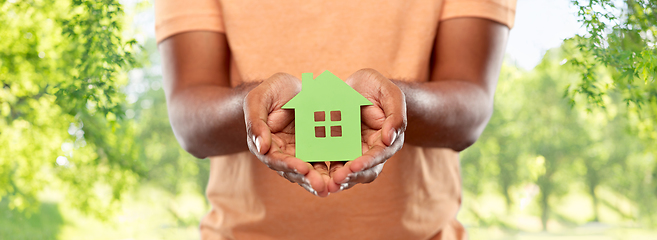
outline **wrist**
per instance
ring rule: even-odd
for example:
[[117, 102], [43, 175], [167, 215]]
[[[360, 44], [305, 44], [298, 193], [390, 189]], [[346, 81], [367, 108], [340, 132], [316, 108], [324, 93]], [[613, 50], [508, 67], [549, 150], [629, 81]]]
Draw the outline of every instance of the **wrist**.
[[263, 81], [255, 81], [251, 82], [244, 82], [236, 86], [232, 89], [232, 94], [240, 99], [241, 99], [242, 103], [243, 103], [245, 97], [254, 89], [259, 86], [262, 82]]

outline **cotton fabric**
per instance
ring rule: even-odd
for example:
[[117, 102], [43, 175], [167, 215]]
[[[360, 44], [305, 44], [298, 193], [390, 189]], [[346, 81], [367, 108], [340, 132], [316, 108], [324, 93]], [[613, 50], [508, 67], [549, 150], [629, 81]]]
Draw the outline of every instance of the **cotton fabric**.
[[[361, 68], [373, 68], [391, 79], [418, 82], [428, 81], [431, 69], [429, 64], [437, 31], [441, 21], [462, 17], [475, 17], [489, 19], [513, 27], [516, 0], [400, 0], [394, 1], [366, 0], [362, 1], [346, 0], [329, 1], [305, 0], [264, 1], [260, 0], [198, 0], [194, 1], [156, 0], [156, 36], [158, 42], [176, 34], [191, 31], [212, 31], [226, 34], [231, 52], [230, 77], [233, 87], [245, 82], [261, 81], [278, 72], [286, 72], [301, 79], [301, 73], [312, 72], [317, 76], [327, 69], [343, 80]], [[461, 203], [461, 185], [458, 153], [449, 149], [419, 147], [407, 144], [388, 161], [379, 177], [373, 183], [357, 185], [351, 189], [323, 198], [313, 196], [295, 184], [290, 183], [265, 166], [248, 151], [231, 155], [211, 157], [210, 179], [206, 191], [212, 210], [203, 219], [200, 226], [202, 239], [466, 239], [465, 229], [455, 218]]]

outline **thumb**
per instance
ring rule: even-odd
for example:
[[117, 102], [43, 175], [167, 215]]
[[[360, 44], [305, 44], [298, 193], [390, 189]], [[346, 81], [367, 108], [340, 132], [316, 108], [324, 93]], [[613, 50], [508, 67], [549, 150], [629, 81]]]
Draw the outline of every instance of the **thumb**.
[[266, 154], [269, 150], [271, 146], [271, 130], [267, 124], [268, 112], [268, 106], [272, 103], [267, 103], [264, 98], [260, 97], [256, 89], [256, 92], [251, 92], [245, 97], [244, 106], [245, 121], [247, 133], [247, 144], [249, 145], [249, 149], [255, 154]]
[[389, 87], [383, 88], [382, 87], [380, 100], [382, 109], [385, 115], [385, 119], [381, 129], [382, 141], [388, 146], [390, 146], [399, 139], [400, 136], [405, 130], [407, 122], [405, 97], [402, 91], [394, 84], [390, 82]]
[[251, 150], [255, 153], [262, 154], [266, 154], [269, 150], [271, 146], [271, 133], [268, 126], [264, 122], [256, 120], [254, 123], [253, 121], [250, 128], [247, 124], [247, 129], [248, 143]]

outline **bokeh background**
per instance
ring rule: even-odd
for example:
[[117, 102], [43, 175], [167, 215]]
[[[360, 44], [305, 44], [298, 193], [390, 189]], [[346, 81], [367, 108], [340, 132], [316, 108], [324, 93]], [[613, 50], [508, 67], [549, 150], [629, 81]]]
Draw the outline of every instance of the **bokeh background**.
[[[210, 209], [203, 194], [208, 177], [208, 160], [196, 159], [179, 148], [169, 125], [162, 85], [160, 60], [154, 39], [153, 1], [127, 0], [0, 0], [0, 239], [198, 239], [198, 221]], [[495, 102], [495, 112], [480, 140], [461, 154], [463, 190], [463, 205], [458, 217], [468, 229], [471, 239], [657, 239], [657, 128], [657, 89], [654, 84], [657, 73], [657, 0], [518, 0], [515, 28], [511, 32], [506, 59], [500, 75]]]

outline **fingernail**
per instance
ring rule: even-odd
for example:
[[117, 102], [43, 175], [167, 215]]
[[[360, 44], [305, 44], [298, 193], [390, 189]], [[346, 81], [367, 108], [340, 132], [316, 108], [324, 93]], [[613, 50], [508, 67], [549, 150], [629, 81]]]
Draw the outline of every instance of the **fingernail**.
[[315, 196], [319, 196], [318, 195], [317, 191], [310, 186], [309, 187], [308, 191], [315, 195]]
[[256, 146], [257, 152], [260, 153], [260, 147], [261, 149], [260, 143], [260, 139], [262, 138], [258, 137], [255, 137], [254, 135], [254, 142]]
[[393, 135], [391, 136], [391, 140], [390, 145], [392, 145], [395, 141], [397, 139], [398, 135], [397, 131], [394, 128], [389, 131], [393, 132], [389, 134]]
[[348, 183], [342, 183], [340, 186], [340, 190], [338, 191], [341, 191], [347, 188], [348, 187]]
[[315, 195], [316, 196], [318, 196], [317, 191], [312, 188], [309, 184], [298, 184], [309, 192]]
[[350, 179], [352, 174], [350, 174], [342, 181], [343, 183], [344, 184], [348, 182], [349, 182]]

